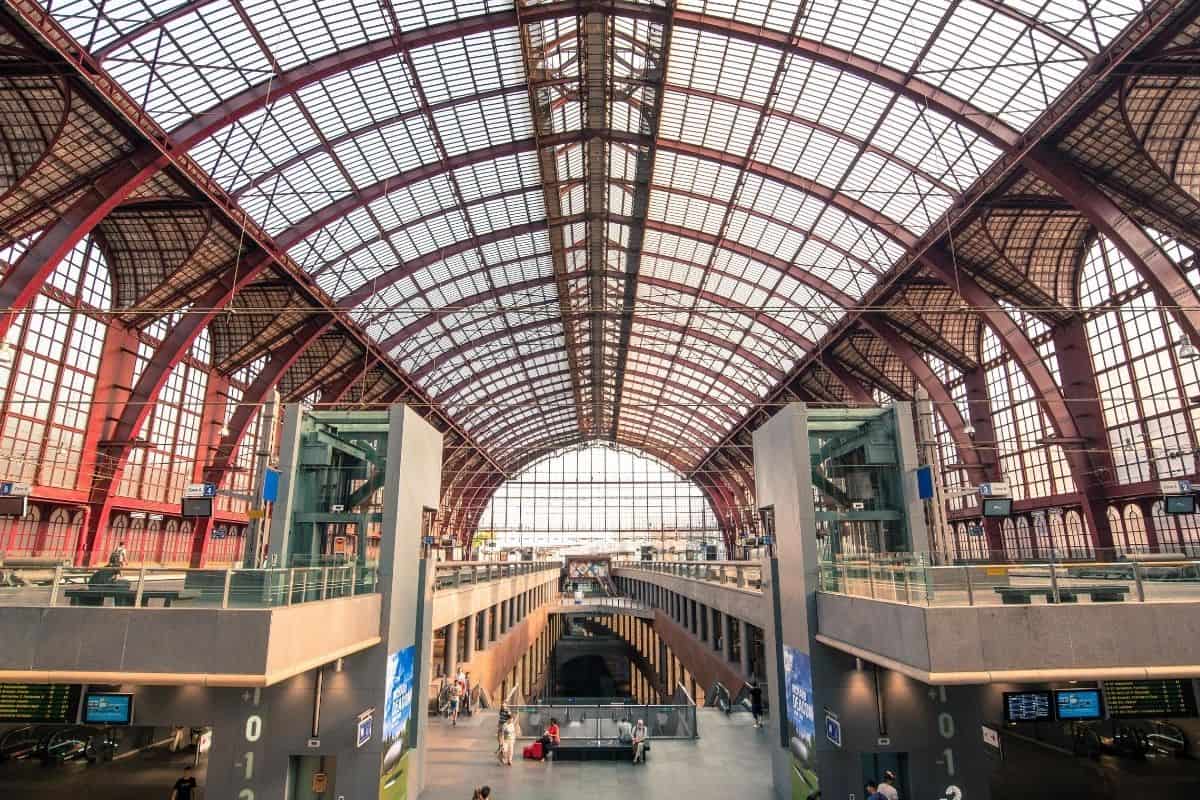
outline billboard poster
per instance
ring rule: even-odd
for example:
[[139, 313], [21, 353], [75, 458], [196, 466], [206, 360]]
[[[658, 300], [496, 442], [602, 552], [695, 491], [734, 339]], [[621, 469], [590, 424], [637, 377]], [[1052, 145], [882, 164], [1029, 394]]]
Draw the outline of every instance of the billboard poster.
[[810, 800], [819, 796], [819, 784], [816, 767], [815, 720], [811, 665], [809, 654], [784, 644], [783, 652], [789, 746], [792, 760], [792, 800]]
[[407, 779], [409, 756], [412, 737], [412, 701], [414, 685], [415, 645], [388, 655], [386, 695], [381, 735], [386, 749], [382, 758], [379, 800], [405, 800], [407, 793]]

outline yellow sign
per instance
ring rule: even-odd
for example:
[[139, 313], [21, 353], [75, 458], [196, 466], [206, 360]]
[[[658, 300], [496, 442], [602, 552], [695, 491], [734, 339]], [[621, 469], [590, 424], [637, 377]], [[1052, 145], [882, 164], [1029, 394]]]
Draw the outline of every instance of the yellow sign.
[[328, 775], [324, 772], [315, 772], [312, 776], [312, 784], [311, 788], [312, 792], [318, 794], [326, 792], [328, 787]]
[[261, 509], [249, 509], [247, 512], [247, 517], [250, 519], [261, 519], [265, 518], [265, 510]]
[[1007, 567], [987, 567], [985, 570], [985, 574], [989, 576], [1005, 576], [1007, 573]]

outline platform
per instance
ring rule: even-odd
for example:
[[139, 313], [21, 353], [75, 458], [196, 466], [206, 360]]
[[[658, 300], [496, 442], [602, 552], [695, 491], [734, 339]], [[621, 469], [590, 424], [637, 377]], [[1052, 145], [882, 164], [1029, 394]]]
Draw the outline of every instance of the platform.
[[531, 762], [515, 758], [512, 767], [500, 767], [494, 759], [496, 718], [494, 713], [479, 714], [452, 727], [440, 719], [429, 721], [426, 769], [427, 785], [419, 800], [460, 800], [469, 796], [474, 786], [491, 785], [494, 797], [527, 800], [558, 800], [569, 796], [573, 800], [663, 800], [667, 798], [688, 798], [692, 800], [773, 800], [768, 747], [770, 728], [755, 729], [749, 714], [726, 715], [714, 709], [699, 709], [699, 740], [652, 740], [652, 757], [646, 765], [609, 761]]

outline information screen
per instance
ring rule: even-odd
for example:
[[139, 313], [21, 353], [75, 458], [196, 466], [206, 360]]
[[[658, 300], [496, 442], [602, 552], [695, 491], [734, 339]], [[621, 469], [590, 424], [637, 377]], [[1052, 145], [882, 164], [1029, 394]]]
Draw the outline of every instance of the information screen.
[[1190, 679], [1161, 679], [1163, 680], [1104, 681], [1104, 694], [1109, 716], [1115, 718], [1180, 717], [1197, 717], [1197, 703]]
[[1056, 715], [1059, 720], [1094, 720], [1103, 718], [1103, 710], [1100, 689], [1073, 689], [1071, 690], [1059, 690], [1054, 693]]
[[132, 721], [133, 699], [131, 694], [107, 693], [93, 693], [89, 692], [85, 698], [83, 721], [86, 724], [113, 725], [129, 725]]
[[80, 685], [34, 684], [10, 684], [0, 683], [0, 723], [26, 722], [37, 723], [75, 723], [77, 715], [81, 690]]
[[1025, 692], [1007, 692], [1003, 694], [1004, 706], [1004, 717], [1006, 722], [1027, 722], [1048, 721], [1052, 719], [1051, 691], [1027, 691]]

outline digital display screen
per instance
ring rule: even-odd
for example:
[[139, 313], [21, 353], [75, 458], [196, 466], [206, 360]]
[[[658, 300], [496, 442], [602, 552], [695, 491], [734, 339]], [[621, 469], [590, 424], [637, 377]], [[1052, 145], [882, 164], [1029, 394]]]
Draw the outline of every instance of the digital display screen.
[[80, 685], [44, 684], [18, 684], [0, 683], [0, 723], [75, 723], [77, 715], [81, 690]]
[[1185, 495], [1169, 495], [1164, 497], [1164, 510], [1166, 514], [1195, 514], [1196, 506], [1195, 496], [1191, 494]]
[[1197, 716], [1197, 705], [1191, 679], [1160, 679], [1162, 680], [1105, 681], [1103, 685], [1106, 706], [1110, 717], [1115, 718], [1192, 717]]
[[984, 498], [982, 506], [982, 516], [987, 517], [1007, 517], [1011, 515], [1012, 505], [1012, 498]]
[[1027, 691], [1025, 692], [1007, 692], [1003, 694], [1004, 708], [1004, 718], [1006, 722], [1027, 722], [1048, 721], [1052, 719], [1051, 691]]
[[195, 497], [191, 498], [183, 498], [181, 505], [181, 516], [186, 517], [198, 518], [211, 517], [213, 512], [213, 499], [210, 497]]
[[1056, 715], [1059, 720], [1094, 720], [1103, 718], [1103, 710], [1100, 689], [1074, 689], [1072, 690], [1059, 690], [1054, 693]]
[[128, 725], [132, 723], [133, 697], [129, 694], [107, 693], [88, 693], [85, 698], [83, 721], [86, 724], [115, 725]]

